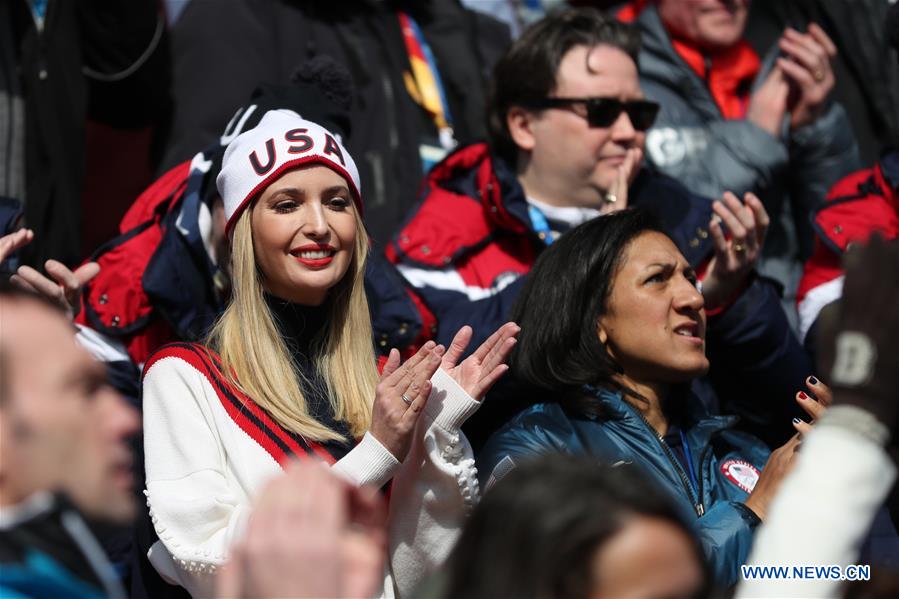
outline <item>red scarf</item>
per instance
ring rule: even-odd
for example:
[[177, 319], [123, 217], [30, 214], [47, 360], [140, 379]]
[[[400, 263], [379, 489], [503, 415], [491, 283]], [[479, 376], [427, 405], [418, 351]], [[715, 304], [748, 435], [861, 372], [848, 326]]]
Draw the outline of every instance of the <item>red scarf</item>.
[[[712, 56], [710, 72], [706, 72], [707, 67], [705, 54], [687, 41], [672, 38], [672, 45], [676, 52], [695, 73], [706, 82], [714, 101], [726, 119], [740, 119], [745, 118], [751, 86], [760, 69], [760, 61], [756, 53], [747, 42], [741, 40], [733, 46]], [[648, 4], [650, 0], [633, 0], [616, 12], [616, 17], [623, 22], [633, 22]]]
[[725, 119], [740, 119], [745, 118], [752, 83], [760, 70], [760, 61], [757, 54], [745, 40], [741, 40], [733, 46], [711, 56], [710, 67], [707, 72], [706, 56], [697, 48], [684, 40], [672, 39], [672, 44], [676, 52], [693, 71], [706, 82], [712, 96]]

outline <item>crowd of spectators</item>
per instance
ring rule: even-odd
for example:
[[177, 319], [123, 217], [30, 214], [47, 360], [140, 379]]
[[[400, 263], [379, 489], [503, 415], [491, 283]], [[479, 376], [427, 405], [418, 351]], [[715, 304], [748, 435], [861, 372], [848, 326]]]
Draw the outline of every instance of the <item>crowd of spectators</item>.
[[0, 409], [0, 594], [5, 597], [652, 597], [893, 595], [899, 575], [899, 502], [895, 458], [899, 405], [899, 9], [893, 0], [768, 2], [764, 0], [492, 0], [155, 0], [135, 2], [15, 0], [0, 4]]

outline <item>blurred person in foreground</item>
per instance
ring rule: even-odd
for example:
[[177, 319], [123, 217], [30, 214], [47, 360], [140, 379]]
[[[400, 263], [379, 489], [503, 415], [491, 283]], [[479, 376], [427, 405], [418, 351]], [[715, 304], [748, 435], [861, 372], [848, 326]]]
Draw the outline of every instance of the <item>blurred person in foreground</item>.
[[382, 582], [384, 559], [387, 544], [386, 505], [377, 489], [370, 487], [355, 487], [329, 472], [326, 467], [304, 459], [288, 466], [284, 475], [268, 483], [257, 498], [245, 534], [230, 550], [228, 560], [216, 579], [217, 596], [224, 598], [300, 597], [355, 598], [375, 596]]
[[[44, 298], [4, 283], [0, 289], [0, 552], [0, 597], [123, 598], [127, 596], [95, 535], [112, 526], [129, 526], [136, 509], [132, 493], [131, 454], [127, 438], [139, 429], [137, 414], [105, 383], [103, 367], [75, 342], [72, 328], [62, 310]], [[323, 466], [308, 461], [287, 466], [286, 474], [266, 484], [254, 504], [245, 535], [232, 548], [224, 574], [218, 582], [219, 597], [275, 597], [298, 596], [357, 597], [373, 595], [382, 583], [386, 538], [386, 508], [376, 488], [358, 488], [327, 472]], [[316, 501], [307, 501], [314, 490]]]
[[[896, 452], [899, 429], [899, 313], [896, 300], [899, 295], [899, 242], [875, 236], [866, 247], [849, 252], [845, 260], [847, 264], [842, 300], [823, 310], [819, 332], [822, 372], [827, 372], [833, 395], [833, 405], [804, 438], [794, 471], [785, 479], [770, 508], [770, 518], [757, 534], [757, 541], [747, 563], [760, 566], [827, 565], [845, 566], [858, 563], [861, 546], [876, 514], [896, 479]], [[780, 580], [745, 580], [738, 588], [737, 597], [840, 597], [846, 590], [842, 582], [831, 578]], [[878, 563], [873, 563], [872, 580], [879, 578]], [[864, 590], [857, 587], [858, 596], [866, 596]]]
[[29, 596], [124, 597], [124, 593], [94, 534], [98, 525], [129, 525], [136, 509], [132, 493], [131, 454], [127, 439], [139, 429], [138, 415], [107, 385], [103, 367], [76, 343], [71, 324], [62, 312], [45, 300], [4, 284], [0, 297], [0, 505], [0, 594]]
[[709, 590], [708, 572], [699, 546], [687, 521], [670, 503], [667, 496], [631, 466], [616, 467], [598, 466], [593, 460], [552, 454], [517, 468], [482, 501], [469, 520], [443, 574], [423, 589], [423, 595], [447, 598], [489, 599], [496, 597], [559, 599], [586, 599], [590, 597], [705, 597]]

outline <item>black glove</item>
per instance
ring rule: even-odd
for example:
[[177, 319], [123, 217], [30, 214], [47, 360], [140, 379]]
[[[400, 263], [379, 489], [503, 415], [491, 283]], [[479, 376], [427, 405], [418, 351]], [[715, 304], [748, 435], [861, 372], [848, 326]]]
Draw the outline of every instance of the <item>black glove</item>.
[[829, 375], [828, 383], [834, 391], [834, 403], [856, 405], [871, 413], [890, 429], [895, 444], [898, 440], [899, 416], [899, 240], [885, 242], [876, 234], [865, 248], [850, 252], [846, 257], [846, 273], [841, 302], [823, 311], [820, 327], [821, 372]]

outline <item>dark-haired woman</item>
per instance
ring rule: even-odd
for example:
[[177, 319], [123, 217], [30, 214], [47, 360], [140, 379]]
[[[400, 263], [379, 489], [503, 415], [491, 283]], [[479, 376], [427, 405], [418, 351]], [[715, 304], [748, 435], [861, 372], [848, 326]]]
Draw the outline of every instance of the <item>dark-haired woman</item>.
[[[516, 379], [543, 396], [543, 402], [523, 411], [493, 436], [479, 456], [479, 470], [487, 489], [530, 455], [553, 452], [594, 455], [609, 464], [634, 463], [669, 490], [676, 503], [695, 518], [699, 537], [719, 584], [733, 584], [750, 548], [754, 527], [765, 517], [767, 506], [792, 459], [799, 438], [794, 437], [772, 453], [760, 439], [734, 429], [735, 418], [713, 415], [692, 390], [710, 367], [705, 354], [706, 317], [703, 297], [697, 288], [697, 276], [676, 247], [645, 212], [630, 210], [592, 220], [561, 237], [538, 261], [513, 313], [523, 330], [511, 365]], [[758, 255], [756, 244], [737, 250]], [[735, 242], [721, 239], [731, 253]], [[756, 208], [754, 200], [745, 210]]]
[[589, 458], [558, 456], [541, 458], [512, 472], [494, 492], [487, 494], [473, 513], [447, 563], [443, 597], [464, 597], [468, 599], [491, 599], [495, 597], [558, 599], [597, 597], [696, 597], [706, 595], [707, 575], [700, 548], [687, 521], [662, 491], [633, 468], [596, 467]]

